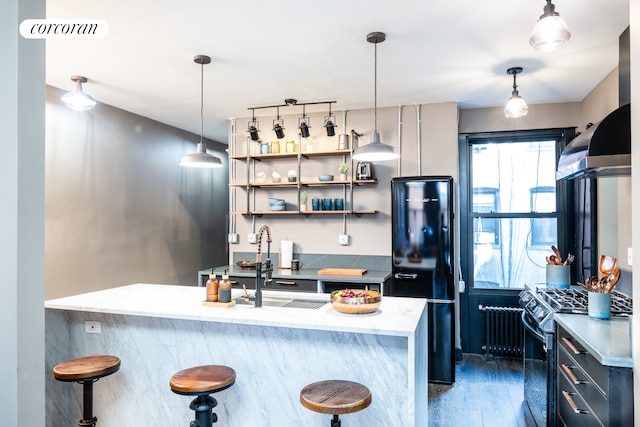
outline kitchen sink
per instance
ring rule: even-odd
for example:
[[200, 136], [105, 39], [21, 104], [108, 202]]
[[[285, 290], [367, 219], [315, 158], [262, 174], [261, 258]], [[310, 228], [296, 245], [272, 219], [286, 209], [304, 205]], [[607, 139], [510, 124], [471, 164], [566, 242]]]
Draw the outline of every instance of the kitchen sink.
[[[263, 296], [262, 301], [263, 306], [294, 308], [311, 309], [319, 309], [330, 301], [327, 300], [305, 299], [273, 297], [267, 297]], [[242, 296], [234, 298], [237, 305], [249, 305], [253, 306], [255, 303], [255, 298], [251, 296], [248, 300]]]

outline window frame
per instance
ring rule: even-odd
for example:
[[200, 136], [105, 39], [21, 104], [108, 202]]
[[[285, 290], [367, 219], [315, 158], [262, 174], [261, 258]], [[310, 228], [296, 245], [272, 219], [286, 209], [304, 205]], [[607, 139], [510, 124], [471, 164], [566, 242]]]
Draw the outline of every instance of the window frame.
[[567, 184], [567, 181], [556, 181], [556, 210], [553, 216], [549, 212], [509, 213], [479, 213], [473, 212], [473, 196], [471, 163], [472, 153], [472, 147], [477, 144], [488, 143], [532, 142], [546, 140], [554, 140], [556, 145], [556, 165], [562, 151], [575, 135], [575, 128], [551, 128], [553, 129], [535, 130], [465, 133], [459, 134], [460, 182], [460, 262], [462, 273], [470, 292], [508, 292], [513, 293], [520, 292], [521, 289], [511, 287], [507, 288], [493, 288], [485, 289], [475, 286], [473, 270], [474, 254], [474, 220], [478, 217], [503, 219], [514, 218], [530, 219], [555, 217], [557, 221], [558, 247], [563, 248], [569, 248], [575, 245], [571, 238], [571, 233], [574, 223], [570, 213], [573, 208], [573, 186]]

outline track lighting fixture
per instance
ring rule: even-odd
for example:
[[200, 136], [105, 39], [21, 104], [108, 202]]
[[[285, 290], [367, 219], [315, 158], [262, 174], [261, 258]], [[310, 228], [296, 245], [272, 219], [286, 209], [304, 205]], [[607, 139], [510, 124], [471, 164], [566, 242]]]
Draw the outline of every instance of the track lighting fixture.
[[335, 134], [335, 126], [336, 120], [334, 116], [332, 116], [331, 111], [331, 104], [329, 104], [329, 115], [324, 117], [324, 126], [326, 129], [327, 136], [331, 137], [336, 135]]
[[568, 41], [571, 36], [569, 29], [564, 19], [560, 17], [559, 13], [555, 12], [555, 7], [550, 0], [546, 0], [546, 4], [543, 10], [544, 12], [540, 17], [535, 26], [529, 41], [530, 45], [536, 50], [543, 51], [551, 51], [557, 49]]
[[248, 123], [248, 131], [250, 135], [251, 140], [254, 141], [258, 141], [259, 139], [259, 124], [255, 119], [255, 111], [256, 110], [252, 109], [252, 118], [251, 122]]
[[520, 97], [517, 88], [516, 79], [516, 75], [523, 71], [522, 67], [512, 67], [507, 70], [507, 74], [513, 75], [513, 88], [512, 95], [505, 107], [504, 113], [507, 118], [516, 118], [521, 117], [527, 115], [528, 111], [528, 107], [524, 99]]
[[200, 142], [198, 143], [196, 152], [183, 156], [180, 163], [181, 166], [203, 168], [217, 168], [223, 166], [221, 161], [218, 157], [208, 154], [206, 150], [206, 144], [203, 140], [203, 121], [204, 123], [203, 108], [204, 103], [203, 96], [204, 91], [203, 86], [203, 73], [204, 65], [211, 63], [211, 57], [204, 55], [196, 55], [193, 60], [196, 63], [201, 65], [201, 96], [200, 113], [201, 125]]
[[277, 139], [281, 139], [285, 137], [284, 130], [284, 125], [283, 121], [280, 117], [279, 112], [279, 107], [277, 107], [277, 119], [273, 121], [273, 129], [275, 132]]
[[305, 109], [305, 105], [303, 103], [303, 117], [298, 120], [299, 124], [299, 129], [302, 137], [307, 138], [310, 136], [309, 128], [311, 127], [310, 125], [310, 121], [308, 117], [306, 117]]
[[82, 83], [86, 83], [88, 81], [86, 77], [82, 76], [71, 76], [71, 80], [76, 83], [74, 91], [66, 93], [61, 99], [68, 107], [76, 111], [86, 111], [94, 108], [97, 103], [91, 96], [83, 92], [82, 87]]

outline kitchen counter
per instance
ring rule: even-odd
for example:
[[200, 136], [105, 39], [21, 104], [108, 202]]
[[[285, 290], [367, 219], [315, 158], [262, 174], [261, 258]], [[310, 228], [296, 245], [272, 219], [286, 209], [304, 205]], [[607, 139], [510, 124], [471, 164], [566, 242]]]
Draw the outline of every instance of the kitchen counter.
[[[183, 425], [194, 417], [188, 407], [190, 399], [172, 393], [168, 386], [169, 377], [181, 369], [204, 364], [221, 364], [233, 367], [238, 374], [235, 386], [215, 395], [219, 405], [215, 409], [221, 424], [230, 426], [279, 425], [325, 425], [328, 416], [309, 411], [299, 404], [299, 392], [306, 384], [325, 379], [343, 379], [360, 382], [370, 388], [373, 398], [371, 406], [360, 412], [343, 416], [352, 425], [384, 425], [427, 426], [427, 317], [424, 299], [384, 297], [378, 312], [364, 315], [350, 315], [337, 312], [329, 303], [318, 309], [301, 309], [265, 306], [261, 308], [243, 305], [227, 308], [202, 306], [206, 291], [200, 287], [144, 284], [135, 284], [46, 302], [46, 364], [49, 372], [60, 361], [89, 354], [114, 354], [122, 359], [122, 367], [117, 374], [99, 380], [94, 395], [96, 411], [103, 425], [130, 425], [144, 413], [145, 423], [151, 425]], [[70, 426], [80, 413], [81, 387], [67, 387], [47, 376], [47, 408], [48, 426]], [[263, 299], [271, 296], [329, 300], [329, 295], [297, 292], [263, 291]], [[85, 334], [85, 321], [100, 321], [101, 334]], [[243, 291], [233, 291], [233, 297], [240, 296]]]
[[[326, 281], [332, 281], [360, 283], [382, 283], [391, 277], [391, 271], [379, 270], [367, 270], [367, 272], [360, 276], [332, 275], [318, 275], [319, 269], [303, 268], [297, 271], [293, 271], [289, 269], [283, 269], [275, 267], [272, 274], [273, 278], [291, 278]], [[255, 277], [256, 273], [255, 269], [243, 269], [236, 266], [227, 265], [213, 268], [213, 272], [219, 276], [226, 271], [229, 275], [241, 277]], [[198, 272], [202, 275], [211, 273], [212, 269], [205, 269]]]
[[603, 365], [617, 367], [633, 367], [633, 362], [631, 354], [631, 343], [628, 317], [613, 317], [607, 320], [595, 319], [585, 315], [569, 314], [562, 314], [558, 313], [553, 315], [555, 321], [562, 326]]

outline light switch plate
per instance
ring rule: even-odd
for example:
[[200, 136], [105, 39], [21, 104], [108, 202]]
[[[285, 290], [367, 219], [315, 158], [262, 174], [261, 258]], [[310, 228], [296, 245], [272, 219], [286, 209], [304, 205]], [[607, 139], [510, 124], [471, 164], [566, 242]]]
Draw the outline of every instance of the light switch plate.
[[228, 242], [232, 244], [238, 244], [239, 242], [239, 234], [237, 233], [229, 233], [228, 236]]
[[349, 245], [349, 237], [351, 237], [347, 234], [339, 234], [339, 236], [338, 240], [339, 244], [345, 246]]
[[249, 233], [248, 236], [248, 242], [252, 244], [258, 243], [257, 242], [257, 234], [255, 233]]

